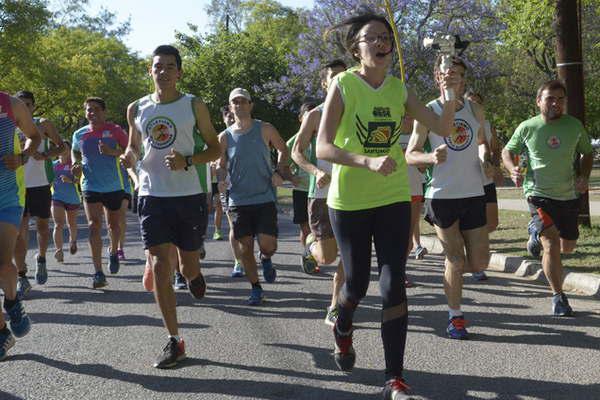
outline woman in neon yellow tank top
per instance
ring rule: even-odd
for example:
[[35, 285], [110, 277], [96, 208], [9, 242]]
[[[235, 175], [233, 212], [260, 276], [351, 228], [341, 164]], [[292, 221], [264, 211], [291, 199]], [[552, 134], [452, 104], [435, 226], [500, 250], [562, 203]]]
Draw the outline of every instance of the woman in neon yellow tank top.
[[[394, 49], [392, 28], [384, 17], [373, 14], [361, 14], [347, 20], [331, 29], [347, 28], [345, 48], [360, 65], [336, 76], [327, 94], [317, 140], [317, 157], [333, 163], [332, 179], [328, 195], [331, 223], [339, 246], [346, 277], [338, 303], [339, 316], [334, 328], [335, 346], [335, 360], [339, 368], [346, 371], [351, 370], [356, 359], [352, 343], [352, 319], [355, 308], [366, 293], [370, 277], [371, 245], [374, 240], [377, 255], [383, 308], [382, 317], [382, 334], [386, 366], [383, 399], [402, 399], [408, 388], [402, 379], [403, 363], [407, 326], [407, 305], [404, 279], [410, 220], [410, 191], [405, 158], [398, 140], [405, 112], [437, 132], [451, 133], [455, 101], [446, 102], [443, 115], [439, 117], [425, 107], [401, 80], [388, 74]], [[455, 73], [451, 70], [445, 77], [445, 85], [449, 88], [457, 85]]]

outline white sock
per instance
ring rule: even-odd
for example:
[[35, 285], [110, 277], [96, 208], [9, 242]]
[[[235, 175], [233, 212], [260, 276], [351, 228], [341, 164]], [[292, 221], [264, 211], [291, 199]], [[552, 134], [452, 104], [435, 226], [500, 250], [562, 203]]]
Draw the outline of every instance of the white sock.
[[450, 319], [454, 317], [463, 316], [463, 312], [461, 311], [460, 307], [457, 309], [453, 309], [449, 307], [448, 310]]
[[180, 342], [181, 338], [179, 337], [181, 336], [169, 335], [169, 339], [173, 338], [178, 342]]

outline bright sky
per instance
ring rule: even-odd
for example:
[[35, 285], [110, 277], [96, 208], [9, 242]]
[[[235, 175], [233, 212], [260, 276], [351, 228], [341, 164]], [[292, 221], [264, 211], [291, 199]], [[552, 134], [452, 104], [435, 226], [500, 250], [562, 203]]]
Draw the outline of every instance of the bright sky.
[[[157, 45], [175, 42], [174, 34], [176, 30], [185, 33], [189, 33], [187, 26], [188, 22], [198, 26], [201, 31], [205, 31], [209, 29], [207, 14], [204, 10], [209, 0], [112, 0], [90, 0], [90, 14], [95, 14], [102, 6], [116, 13], [120, 22], [131, 16], [131, 32], [125, 39], [126, 44], [141, 55], [149, 55]], [[314, 0], [279, 0], [284, 6], [311, 8]]]

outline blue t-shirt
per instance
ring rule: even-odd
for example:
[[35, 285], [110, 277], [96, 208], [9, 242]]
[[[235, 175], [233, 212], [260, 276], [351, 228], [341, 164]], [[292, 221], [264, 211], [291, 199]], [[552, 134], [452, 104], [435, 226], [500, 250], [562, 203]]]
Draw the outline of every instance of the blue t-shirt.
[[93, 131], [90, 125], [81, 128], [74, 133], [72, 143], [74, 152], [80, 152], [82, 156], [82, 169], [83, 173], [82, 186], [82, 191], [87, 191], [103, 193], [125, 190], [125, 181], [127, 178], [123, 173], [118, 157], [110, 156], [100, 153], [98, 146], [100, 141], [106, 145], [114, 149], [119, 148], [124, 149], [127, 145], [128, 141], [128, 137], [121, 127], [112, 123], [105, 123], [103, 126]]
[[[73, 178], [71, 171], [71, 164], [62, 164], [59, 160], [53, 161], [53, 168], [55, 177], [52, 186], [52, 200], [60, 201], [66, 204], [81, 204], [81, 199]], [[62, 176], [69, 178], [72, 182], [63, 182]]]

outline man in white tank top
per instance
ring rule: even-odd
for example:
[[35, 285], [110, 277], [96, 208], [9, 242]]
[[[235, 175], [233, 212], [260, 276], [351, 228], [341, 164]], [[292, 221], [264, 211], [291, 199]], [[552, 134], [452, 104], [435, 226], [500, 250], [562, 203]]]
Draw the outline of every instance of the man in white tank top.
[[[483, 130], [484, 116], [483, 109], [476, 104], [466, 101], [458, 103], [455, 118], [455, 130], [451, 135], [444, 137], [429, 131], [421, 124], [416, 121], [407, 151], [407, 162], [412, 165], [432, 165], [431, 178], [425, 195], [426, 201], [426, 220], [434, 225], [438, 237], [443, 244], [446, 256], [445, 264], [444, 287], [448, 302], [449, 312], [448, 337], [455, 339], [467, 339], [464, 317], [460, 307], [462, 295], [463, 273], [481, 271], [487, 267], [489, 259], [489, 241], [486, 223], [485, 204], [480, 160], [487, 160], [489, 154]], [[427, 104], [435, 112], [440, 114], [444, 96]], [[461, 73], [463, 88], [466, 63], [455, 57], [454, 64]], [[436, 81], [440, 82], [439, 58], [434, 71]], [[427, 141], [431, 145], [432, 153], [423, 152]], [[463, 90], [459, 89], [455, 96], [460, 99]]]
[[202, 246], [208, 217], [206, 195], [209, 191], [210, 178], [205, 165], [219, 157], [219, 144], [206, 104], [193, 96], [180, 93], [176, 86], [181, 74], [181, 58], [177, 49], [172, 46], [166, 45], [155, 48], [149, 73], [154, 81], [154, 92], [129, 105], [127, 114], [130, 131], [128, 148], [121, 159], [126, 168], [135, 165], [143, 145], [144, 153], [139, 170], [139, 213], [143, 242], [150, 255], [151, 270], [148, 279], [154, 288], [155, 297], [168, 333], [168, 342], [154, 364], [155, 368], [171, 368], [186, 357], [184, 342], [179, 335], [175, 294], [171, 283], [174, 265], [170, 256], [174, 245], [177, 251], [182, 275], [186, 278], [191, 296], [198, 299], [204, 296], [206, 285], [200, 270], [200, 250]]
[[[33, 118], [41, 135], [41, 142], [36, 152], [30, 157], [25, 165], [25, 174], [26, 194], [25, 207], [19, 234], [15, 248], [15, 262], [17, 266], [19, 275], [17, 287], [19, 297], [25, 297], [31, 286], [26, 276], [27, 270], [26, 261], [29, 239], [29, 217], [36, 217], [36, 224], [38, 251], [35, 257], [36, 263], [35, 281], [42, 286], [47, 280], [46, 255], [50, 236], [49, 223], [51, 212], [51, 188], [52, 179], [51, 159], [58, 156], [66, 148], [53, 123], [43, 118]], [[33, 115], [35, 108], [35, 99], [33, 93], [26, 91], [20, 91], [16, 95], [28, 108]], [[50, 142], [54, 144], [53, 148], [48, 147]]]
[[[292, 157], [299, 167], [311, 175], [312, 182], [309, 193], [308, 211], [311, 234], [307, 240], [302, 260], [303, 268], [305, 272], [309, 271], [306, 266], [310, 261], [316, 265], [324, 265], [333, 263], [338, 255], [338, 247], [329, 218], [328, 209], [326, 201], [331, 175], [331, 163], [316, 159], [316, 150], [313, 145], [317, 134], [322, 113], [322, 106], [318, 106], [305, 114], [298, 132], [296, 141], [292, 149]], [[326, 314], [325, 323], [332, 327], [337, 319], [337, 300], [339, 292], [344, 282], [344, 272], [341, 258], [333, 278], [332, 300]], [[347, 66], [340, 60], [334, 60], [324, 66], [321, 70], [321, 83], [326, 93], [330, 83], [336, 75], [346, 70]], [[310, 148], [312, 162], [306, 158], [305, 151]]]

